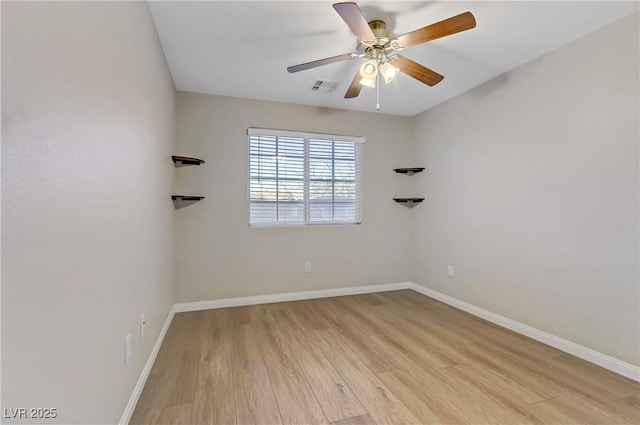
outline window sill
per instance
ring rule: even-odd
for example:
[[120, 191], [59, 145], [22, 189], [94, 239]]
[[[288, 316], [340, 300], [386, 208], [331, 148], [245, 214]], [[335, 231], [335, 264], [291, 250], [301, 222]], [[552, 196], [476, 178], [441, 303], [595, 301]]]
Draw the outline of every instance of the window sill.
[[334, 222], [332, 223], [280, 223], [248, 224], [248, 228], [304, 228], [317, 227], [340, 226], [338, 227], [347, 226], [357, 226], [362, 224], [362, 222], [346, 222], [342, 223], [338, 222]]

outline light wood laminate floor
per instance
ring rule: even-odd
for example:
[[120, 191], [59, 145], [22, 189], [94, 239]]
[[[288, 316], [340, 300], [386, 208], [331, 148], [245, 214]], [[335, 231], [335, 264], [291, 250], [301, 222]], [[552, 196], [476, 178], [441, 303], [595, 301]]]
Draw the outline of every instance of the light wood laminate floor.
[[132, 418], [130, 424], [332, 424], [337, 425], [438, 424], [640, 424], [640, 386], [633, 381], [567, 354], [482, 320], [410, 290], [211, 310], [176, 314], [166, 336]]

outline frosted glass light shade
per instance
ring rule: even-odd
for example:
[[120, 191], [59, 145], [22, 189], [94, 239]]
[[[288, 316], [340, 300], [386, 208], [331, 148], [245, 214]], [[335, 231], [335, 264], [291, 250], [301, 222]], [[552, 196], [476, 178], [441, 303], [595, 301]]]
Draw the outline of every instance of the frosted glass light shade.
[[397, 68], [393, 66], [388, 62], [387, 62], [380, 66], [380, 71], [384, 79], [385, 83], [390, 83], [398, 74], [400, 70]]
[[362, 77], [360, 84], [367, 87], [375, 88], [376, 84], [376, 78], [378, 71], [378, 65], [375, 60], [371, 59], [361, 65], [359, 72]]

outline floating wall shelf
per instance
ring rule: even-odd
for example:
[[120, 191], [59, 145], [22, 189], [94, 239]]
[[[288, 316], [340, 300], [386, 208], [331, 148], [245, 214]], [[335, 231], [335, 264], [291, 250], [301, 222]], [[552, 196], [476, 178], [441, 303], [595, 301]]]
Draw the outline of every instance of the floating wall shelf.
[[[205, 198], [204, 196], [182, 195], [171, 195], [171, 198], [174, 204], [174, 208], [177, 209], [183, 208], [199, 201]], [[176, 168], [188, 166], [193, 165], [199, 165], [204, 163], [205, 161], [201, 159], [190, 157], [172, 155], [172, 160], [174, 163]]]
[[426, 169], [423, 167], [414, 167], [410, 168], [398, 168], [394, 169], [395, 172], [401, 174], [405, 174], [409, 176], [411, 176], [414, 174], [424, 171]]
[[179, 195], [171, 195], [172, 200], [175, 209], [181, 209], [198, 202], [204, 198], [204, 196]]
[[192, 201], [196, 202], [201, 200], [205, 198], [204, 196], [199, 196], [179, 195], [172, 195], [171, 198], [175, 201]]
[[[411, 208], [425, 200], [422, 198], [393, 198], [394, 201], [406, 207]], [[413, 174], [420, 173], [426, 169], [423, 167], [408, 167], [406, 168], [397, 168], [393, 170], [397, 173], [404, 174], [410, 176], [415, 175]]]
[[205, 162], [204, 160], [196, 158], [180, 156], [172, 156], [172, 160], [174, 163], [176, 167], [182, 166], [193, 165], [199, 165]]
[[394, 201], [400, 204], [409, 208], [412, 208], [420, 203], [424, 201], [424, 198], [393, 198]]

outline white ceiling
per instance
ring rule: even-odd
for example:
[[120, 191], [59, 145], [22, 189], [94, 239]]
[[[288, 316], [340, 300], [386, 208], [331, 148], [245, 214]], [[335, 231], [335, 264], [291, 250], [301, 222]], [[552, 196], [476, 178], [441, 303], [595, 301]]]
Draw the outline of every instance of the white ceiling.
[[[290, 74], [285, 70], [288, 66], [354, 51], [356, 38], [332, 7], [332, 1], [150, 1], [151, 11], [177, 90], [363, 111], [375, 111], [375, 89], [363, 88], [359, 98], [344, 100], [344, 94], [363, 58]], [[380, 86], [381, 113], [413, 116], [533, 59], [558, 48], [639, 9], [638, 1], [618, 2], [553, 2], [549, 1], [529, 2], [445, 2], [429, 1], [415, 2], [393, 1], [382, 2], [360, 1], [359, 5], [367, 20], [383, 19], [391, 31], [399, 35], [470, 10], [478, 21], [476, 28], [403, 50], [404, 55], [445, 76], [440, 84], [431, 88], [401, 73], [391, 84]], [[311, 87], [319, 79], [339, 83], [336, 91], [312, 91]]]

